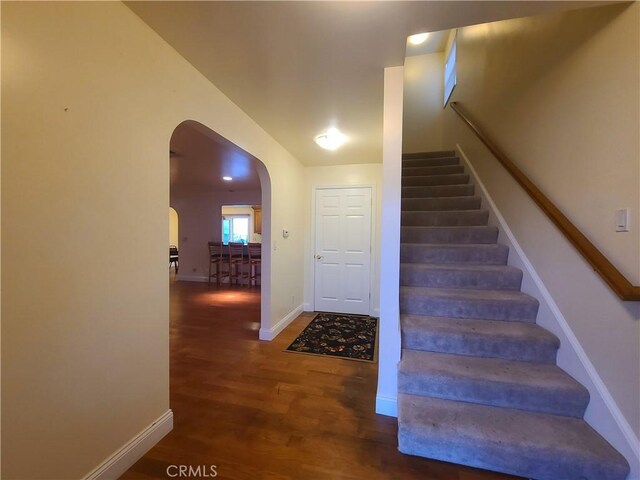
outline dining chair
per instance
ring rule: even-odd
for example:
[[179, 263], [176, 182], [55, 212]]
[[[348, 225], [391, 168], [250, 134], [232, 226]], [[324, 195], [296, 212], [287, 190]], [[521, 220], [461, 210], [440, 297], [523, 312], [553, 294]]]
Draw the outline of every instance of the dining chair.
[[174, 266], [176, 275], [178, 273], [179, 265], [179, 252], [177, 246], [173, 245], [170, 245], [169, 250], [169, 267]]
[[257, 281], [261, 276], [260, 267], [261, 269], [261, 243], [248, 243], [248, 252], [249, 274], [249, 284], [251, 287], [251, 282], [253, 282], [254, 286], [257, 285]]
[[243, 272], [243, 266], [248, 265], [248, 258], [244, 256], [244, 244], [240, 242], [228, 242], [229, 262], [229, 283], [231, 284], [232, 280], [236, 280], [236, 284], [242, 283], [242, 280], [249, 277], [248, 273]]
[[228, 276], [228, 273], [222, 270], [223, 258], [223, 246], [222, 242], [208, 242], [209, 258], [209, 274], [208, 281], [210, 285], [211, 279], [215, 277], [217, 285], [220, 285], [221, 278]]

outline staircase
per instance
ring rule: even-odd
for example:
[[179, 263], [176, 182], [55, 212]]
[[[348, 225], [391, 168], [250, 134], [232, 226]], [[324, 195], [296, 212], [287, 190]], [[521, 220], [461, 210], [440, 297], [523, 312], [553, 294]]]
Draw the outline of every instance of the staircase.
[[497, 243], [498, 229], [488, 225], [488, 211], [481, 209], [481, 198], [474, 196], [474, 188], [454, 152], [434, 152], [417, 159], [403, 160], [402, 187], [400, 298], [402, 341], [402, 359], [399, 366], [399, 448], [401, 452], [541, 480], [624, 480], [630, 470], [626, 460], [582, 419], [589, 400], [588, 390], [555, 365], [559, 341], [553, 334], [536, 325], [538, 300], [520, 291], [522, 271], [507, 265], [508, 247]]

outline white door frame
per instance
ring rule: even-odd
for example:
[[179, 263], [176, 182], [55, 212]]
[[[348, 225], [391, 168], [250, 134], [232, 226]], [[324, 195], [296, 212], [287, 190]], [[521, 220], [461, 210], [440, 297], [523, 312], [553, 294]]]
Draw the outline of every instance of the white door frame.
[[316, 197], [319, 190], [340, 189], [369, 188], [371, 191], [371, 211], [370, 246], [371, 250], [370, 259], [370, 270], [369, 289], [370, 293], [369, 306], [369, 316], [378, 316], [377, 312], [374, 306], [374, 291], [375, 279], [377, 271], [377, 259], [376, 232], [377, 228], [376, 223], [377, 205], [376, 186], [373, 184], [355, 184], [353, 185], [316, 185], [312, 186], [311, 205], [311, 236], [310, 243], [311, 249], [308, 261], [310, 266], [310, 282], [311, 280], [310, 298], [305, 310], [310, 311], [315, 311], [315, 275], [316, 263], [315, 259], [316, 251]]

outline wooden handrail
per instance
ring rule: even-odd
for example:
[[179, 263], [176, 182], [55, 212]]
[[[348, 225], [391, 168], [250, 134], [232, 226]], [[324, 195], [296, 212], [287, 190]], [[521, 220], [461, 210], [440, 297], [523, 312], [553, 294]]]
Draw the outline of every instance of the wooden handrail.
[[451, 107], [471, 129], [481, 141], [557, 227], [561, 232], [618, 296], [622, 301], [640, 301], [640, 286], [634, 286], [551, 201], [491, 140], [469, 117], [462, 107], [456, 102], [450, 102]]

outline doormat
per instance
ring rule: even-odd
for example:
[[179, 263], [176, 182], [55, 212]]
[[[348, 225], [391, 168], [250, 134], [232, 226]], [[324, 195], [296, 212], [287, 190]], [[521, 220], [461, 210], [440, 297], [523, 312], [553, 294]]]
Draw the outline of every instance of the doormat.
[[347, 359], [371, 362], [375, 362], [375, 354], [377, 330], [377, 318], [354, 315], [327, 313], [318, 313], [309, 324], [285, 351], [315, 355], [334, 356]]

